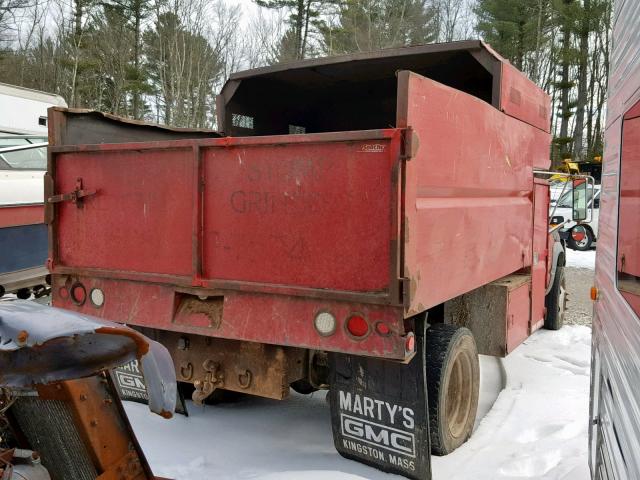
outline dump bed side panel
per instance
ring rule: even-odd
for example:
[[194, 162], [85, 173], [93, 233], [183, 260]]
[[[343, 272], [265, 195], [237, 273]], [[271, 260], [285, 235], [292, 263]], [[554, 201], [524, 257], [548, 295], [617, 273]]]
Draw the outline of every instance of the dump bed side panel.
[[[546, 132], [550, 133], [550, 100], [549, 95], [536, 85], [531, 82], [523, 73], [513, 66], [506, 62], [501, 65], [502, 71], [500, 109], [508, 115], [521, 120]], [[548, 169], [550, 165], [550, 156], [535, 156], [534, 161], [534, 167], [541, 169]]]
[[404, 225], [404, 275], [407, 279], [407, 315], [421, 311], [531, 265], [532, 257], [533, 209], [533, 164], [548, 155], [549, 135], [543, 131], [502, 113], [484, 102], [431, 80], [409, 72], [400, 72], [399, 80], [398, 126], [412, 128], [419, 138], [420, 145], [415, 156], [406, 164]]

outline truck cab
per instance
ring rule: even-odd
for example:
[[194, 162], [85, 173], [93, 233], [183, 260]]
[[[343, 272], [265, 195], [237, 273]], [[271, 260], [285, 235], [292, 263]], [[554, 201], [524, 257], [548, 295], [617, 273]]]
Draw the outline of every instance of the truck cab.
[[597, 244], [600, 203], [601, 185], [597, 185], [585, 191], [586, 198], [577, 200], [586, 203], [588, 212], [588, 218], [583, 221], [574, 221], [574, 200], [572, 191], [570, 190], [564, 193], [558, 200], [554, 208], [552, 208], [553, 215], [562, 217], [566, 222], [563, 227], [567, 233], [567, 243], [570, 248], [581, 251], [588, 251]]

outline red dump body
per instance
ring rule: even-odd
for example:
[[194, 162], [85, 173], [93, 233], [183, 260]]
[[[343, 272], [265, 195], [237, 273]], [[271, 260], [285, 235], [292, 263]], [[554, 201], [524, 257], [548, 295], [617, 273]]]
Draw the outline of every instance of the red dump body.
[[[405, 359], [412, 316], [517, 271], [532, 275], [517, 318], [505, 319], [513, 333], [505, 348], [508, 352], [541, 324], [548, 273], [547, 184], [533, 179], [533, 168], [547, 168], [550, 139], [548, 127], [549, 97], [481, 42], [463, 42], [310, 62], [240, 74], [231, 78], [220, 96], [220, 124], [228, 138], [205, 132], [155, 130], [150, 133], [139, 125], [110, 127], [111, 135], [102, 139], [82, 122], [86, 114], [55, 109], [50, 112], [51, 125], [47, 216], [51, 235], [50, 268], [53, 274], [54, 305], [138, 326], [247, 341], [400, 359]], [[324, 310], [339, 319], [335, 333], [323, 337], [314, 327], [313, 318]], [[343, 326], [353, 314], [364, 316], [371, 331], [357, 340]], [[102, 289], [105, 304], [97, 306], [89, 299], [92, 288]], [[306, 133], [285, 134], [287, 125]], [[442, 83], [422, 75], [434, 71]], [[322, 83], [332, 68], [334, 80]], [[321, 96], [341, 92], [332, 96], [333, 105]], [[348, 125], [352, 131], [330, 131]], [[260, 92], [262, 103], [251, 96]]]

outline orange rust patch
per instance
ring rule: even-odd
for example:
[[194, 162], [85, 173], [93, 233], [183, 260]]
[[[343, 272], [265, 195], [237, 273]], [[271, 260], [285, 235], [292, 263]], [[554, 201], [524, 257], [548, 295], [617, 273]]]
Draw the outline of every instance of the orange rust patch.
[[26, 343], [29, 336], [28, 332], [24, 330], [23, 330], [19, 332], [17, 336], [17, 342], [21, 344], [22, 344]]

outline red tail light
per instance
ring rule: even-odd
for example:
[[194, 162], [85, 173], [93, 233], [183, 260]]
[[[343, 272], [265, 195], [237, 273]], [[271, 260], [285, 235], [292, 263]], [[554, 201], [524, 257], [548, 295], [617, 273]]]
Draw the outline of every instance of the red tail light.
[[58, 293], [61, 299], [66, 300], [69, 298], [69, 290], [64, 286], [63, 286], [59, 288]]
[[581, 241], [585, 239], [586, 234], [583, 228], [574, 228], [571, 233], [572, 238], [576, 241]]
[[392, 332], [391, 331], [388, 325], [382, 322], [379, 322], [375, 325], [375, 329], [378, 334], [382, 336], [386, 336], [390, 334]]
[[369, 331], [369, 324], [363, 316], [355, 314], [348, 318], [346, 326], [348, 331], [352, 336], [357, 337], [363, 337], [367, 335]]
[[84, 286], [80, 282], [76, 282], [71, 286], [70, 291], [70, 296], [73, 303], [79, 306], [83, 305], [85, 303], [87, 294]]

